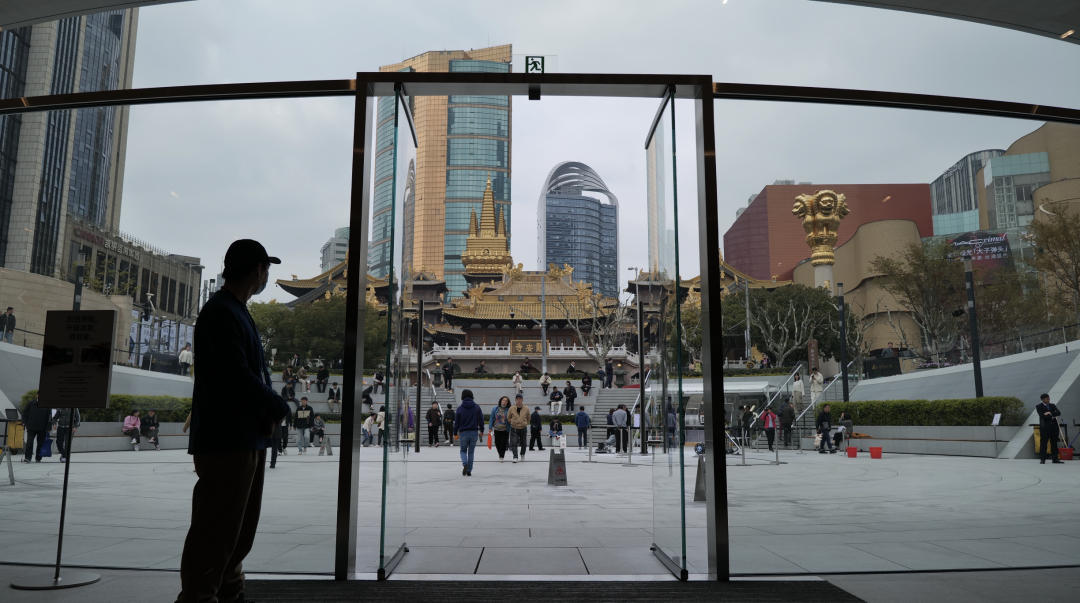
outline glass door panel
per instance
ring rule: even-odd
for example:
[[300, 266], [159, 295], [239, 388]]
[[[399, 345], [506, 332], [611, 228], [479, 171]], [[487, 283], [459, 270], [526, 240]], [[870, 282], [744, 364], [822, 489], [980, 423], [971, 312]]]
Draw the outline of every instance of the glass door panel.
[[380, 580], [388, 575], [405, 551], [407, 468], [407, 455], [416, 420], [409, 403], [410, 339], [411, 316], [404, 303], [405, 283], [410, 279], [403, 256], [403, 231], [407, 189], [411, 187], [409, 173], [415, 168], [416, 148], [408, 107], [409, 99], [398, 90], [394, 97], [379, 97], [377, 112], [374, 193], [369, 274], [377, 280], [372, 284], [387, 287], [387, 334], [384, 370], [388, 385], [383, 394], [379, 411], [383, 422], [382, 443], [382, 495], [379, 573]]
[[682, 354], [680, 317], [677, 185], [674, 89], [664, 101], [647, 144], [647, 179], [649, 258], [648, 274], [644, 276], [650, 293], [646, 318], [650, 352], [642, 358], [652, 366], [651, 376], [644, 392], [652, 424], [663, 428], [654, 451], [652, 466], [653, 521], [654, 552], [674, 574], [685, 579], [688, 565], [686, 559], [684, 450], [685, 434], [685, 404], [682, 392], [682, 367], [687, 361]]

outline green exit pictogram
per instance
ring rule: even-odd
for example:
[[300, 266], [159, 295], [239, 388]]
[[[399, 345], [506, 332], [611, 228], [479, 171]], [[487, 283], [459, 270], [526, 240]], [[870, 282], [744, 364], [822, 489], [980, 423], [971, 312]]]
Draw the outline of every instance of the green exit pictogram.
[[544, 68], [545, 56], [526, 56], [525, 63], [526, 73], [544, 73]]

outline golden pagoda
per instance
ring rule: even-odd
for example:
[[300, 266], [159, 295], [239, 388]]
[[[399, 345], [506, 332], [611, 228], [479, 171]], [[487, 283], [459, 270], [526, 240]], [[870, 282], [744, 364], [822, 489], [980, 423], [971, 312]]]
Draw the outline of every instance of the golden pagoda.
[[501, 275], [507, 266], [512, 266], [512, 258], [510, 254], [508, 238], [506, 232], [505, 213], [500, 211], [497, 217], [491, 182], [489, 173], [483, 197], [480, 217], [478, 222], [474, 209], [470, 216], [469, 234], [466, 240], [466, 247], [461, 260], [465, 268], [465, 278], [469, 283], [474, 285]]

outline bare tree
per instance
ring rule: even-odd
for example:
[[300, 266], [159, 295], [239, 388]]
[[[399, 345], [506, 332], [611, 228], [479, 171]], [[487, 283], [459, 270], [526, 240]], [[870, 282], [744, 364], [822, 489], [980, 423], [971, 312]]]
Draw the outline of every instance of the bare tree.
[[808, 341], [813, 338], [822, 338], [831, 320], [836, 320], [835, 307], [827, 290], [795, 285], [770, 291], [763, 289], [751, 289], [750, 294], [750, 314], [753, 339], [758, 342], [758, 347], [769, 352], [775, 360], [775, 366], [784, 366], [784, 361], [789, 355], [805, 348]]
[[921, 331], [924, 355], [929, 355], [936, 361], [955, 346], [958, 338], [958, 323], [952, 312], [962, 306], [965, 288], [962, 264], [949, 256], [945, 243], [912, 243], [897, 257], [876, 257], [871, 263], [871, 270], [884, 275], [880, 280], [882, 287], [902, 304]]
[[567, 322], [584, 348], [587, 356], [603, 366], [611, 350], [622, 342], [626, 334], [628, 323], [628, 305], [617, 299], [605, 298], [598, 294], [583, 293], [576, 298], [565, 299], [558, 303]]

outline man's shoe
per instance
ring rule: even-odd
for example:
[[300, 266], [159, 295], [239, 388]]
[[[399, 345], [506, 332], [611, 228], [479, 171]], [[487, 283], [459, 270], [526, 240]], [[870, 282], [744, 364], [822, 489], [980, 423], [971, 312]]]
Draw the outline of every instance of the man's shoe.
[[131, 441], [132, 444], [136, 444], [136, 440], [133, 438]]
[[825, 454], [827, 453], [826, 450], [819, 450], [820, 455], [821, 454]]
[[466, 476], [468, 472], [467, 470], [467, 466], [463, 466], [462, 473], [463, 477], [465, 474]]
[[513, 458], [512, 462], [516, 464], [517, 463], [519, 462], [518, 458], [516, 457], [514, 458]]
[[29, 463], [32, 462], [28, 459], [25, 459], [25, 458], [20, 461], [23, 463]]
[[160, 451], [160, 446], [155, 446], [155, 450]]
[[139, 445], [137, 444], [135, 445], [134, 446], [134, 451], [139, 451]]
[[829, 454], [836, 454], [838, 451], [835, 449], [830, 449], [829, 452]]
[[471, 476], [471, 472], [467, 472], [466, 476], [467, 474], [467, 476]]
[[1052, 464], [1064, 464], [1064, 461], [1059, 460], [1056, 460], [1052, 461]]
[[1040, 459], [1040, 464], [1045, 464], [1045, 459], [1041, 460]]

